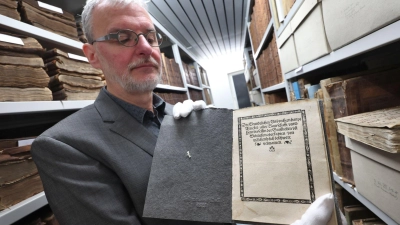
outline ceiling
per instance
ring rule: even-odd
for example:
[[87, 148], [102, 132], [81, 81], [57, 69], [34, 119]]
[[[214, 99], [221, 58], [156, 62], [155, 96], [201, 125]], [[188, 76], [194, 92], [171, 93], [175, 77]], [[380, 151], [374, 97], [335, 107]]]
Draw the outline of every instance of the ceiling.
[[[246, 28], [245, 24], [250, 0], [152, 0], [147, 3], [151, 15], [155, 19], [176, 39], [187, 52], [194, 56], [196, 60], [206, 60], [233, 53], [242, 52], [243, 48]], [[61, 8], [76, 15], [80, 15], [86, 0], [41, 0], [41, 1]]]
[[148, 5], [150, 14], [170, 33], [179, 41], [184, 48], [195, 56], [200, 60], [207, 59], [212, 59], [216, 57], [243, 51], [243, 47], [245, 35], [245, 21], [249, 0], [152, 0]]

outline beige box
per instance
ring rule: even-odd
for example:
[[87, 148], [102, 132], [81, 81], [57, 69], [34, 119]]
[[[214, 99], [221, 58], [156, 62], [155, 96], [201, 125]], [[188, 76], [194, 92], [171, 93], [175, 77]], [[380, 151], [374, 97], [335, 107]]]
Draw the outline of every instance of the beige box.
[[297, 55], [299, 64], [302, 65], [319, 58], [331, 52], [326, 36], [324, 26], [322, 14], [322, 7], [319, 3], [297, 28], [294, 32], [294, 37]]
[[291, 35], [288, 39], [282, 46], [279, 50], [280, 60], [283, 73], [286, 73], [295, 69], [299, 67], [298, 59], [297, 57], [294, 39]]
[[300, 7], [291, 20], [290, 23], [292, 29], [294, 32], [306, 17], [313, 9], [318, 3], [318, 0], [304, 0]]
[[332, 49], [335, 50], [381, 28], [395, 21], [400, 19], [400, 0], [322, 0], [322, 6], [324, 18], [324, 22], [328, 41]]
[[356, 186], [358, 192], [391, 218], [398, 223], [400, 223], [400, 216], [399, 212], [400, 206], [400, 154], [393, 153], [389, 153], [346, 137], [345, 141], [348, 148], [351, 149], [351, 157], [355, 182]]

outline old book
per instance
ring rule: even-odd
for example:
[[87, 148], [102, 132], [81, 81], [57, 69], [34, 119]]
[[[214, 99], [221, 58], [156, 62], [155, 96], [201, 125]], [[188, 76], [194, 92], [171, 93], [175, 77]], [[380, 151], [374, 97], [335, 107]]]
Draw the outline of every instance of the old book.
[[3, 147], [0, 148], [0, 187], [13, 183], [17, 182], [27, 177], [37, 173], [37, 168], [32, 159], [30, 152], [30, 144], [25, 145], [21, 144], [23, 140], [17, 139], [7, 139], [1, 141]]
[[34, 174], [25, 178], [14, 183], [8, 184], [0, 187], [0, 210], [3, 210], [24, 200], [30, 197], [43, 191], [43, 187], [42, 183], [38, 174]]
[[0, 51], [0, 64], [13, 65], [28, 66], [32, 67], [43, 68], [44, 66], [44, 64], [42, 58], [38, 56], [36, 57], [22, 57], [10, 56], [2, 55]]
[[49, 78], [47, 74], [43, 68], [37, 67], [26, 66], [18, 65], [8, 65], [0, 64], [0, 78], [2, 81], [0, 84], [1, 87], [17, 87], [21, 88], [42, 87], [48, 87]]
[[73, 59], [65, 57], [65, 56], [58, 55], [53, 57], [44, 59], [45, 65], [46, 67], [49, 71], [54, 70], [60, 69], [68, 71], [82, 74], [93, 75], [101, 75], [102, 71], [98, 69], [93, 68], [88, 62]]
[[[9, 55], [12, 52], [23, 53], [34, 54], [36, 58], [38, 54], [39, 56], [45, 52], [45, 51], [41, 45], [36, 39], [22, 35], [8, 32], [1, 31], [0, 33], [6, 35], [12, 36], [13, 37], [20, 38], [24, 45], [20, 45], [2, 41], [0, 41], [0, 49], [4, 55], [8, 55], [9, 54], [5, 54], [6, 52], [10, 52]], [[20, 55], [16, 54], [18, 55], [10, 55], [11, 56], [21, 56]]]
[[400, 106], [390, 108], [344, 117], [337, 119], [336, 120], [338, 132], [348, 137], [372, 146], [391, 153], [400, 153]]
[[25, 22], [35, 26], [58, 34], [72, 39], [74, 40], [78, 40], [77, 36], [76, 23], [74, 17], [69, 16], [73, 15], [66, 12], [60, 13], [45, 9], [46, 8], [39, 7], [37, 1], [31, 0], [24, 0], [19, 2], [19, 7], [21, 14], [21, 19]]
[[354, 225], [387, 225], [386, 223], [381, 220], [377, 218], [369, 218], [365, 219], [353, 220], [352, 223]]
[[[396, 75], [400, 72], [400, 67], [388, 67], [364, 72], [362, 72], [363, 76], [340, 80], [329, 84], [324, 85], [331, 101], [333, 115], [335, 119], [356, 114], [400, 105], [400, 77]], [[343, 179], [347, 182], [354, 184], [354, 179], [352, 174], [350, 150], [345, 147], [344, 138], [342, 134], [337, 134], [338, 145], [343, 175]]]
[[[242, 109], [234, 111], [226, 109], [209, 109], [193, 112], [186, 118], [175, 120], [167, 115], [164, 119], [154, 153], [144, 212], [145, 217], [211, 222], [227, 222], [238, 221], [280, 224], [289, 224], [300, 218], [314, 200], [320, 196], [333, 191], [321, 123], [319, 103], [314, 99], [294, 102], [277, 104], [259, 107]], [[336, 224], [336, 217], [332, 217], [330, 224]]]
[[49, 86], [50, 88], [55, 85], [58, 85], [59, 83], [66, 84], [71, 85], [69, 86], [81, 87], [89, 89], [99, 89], [104, 86], [104, 84], [102, 80], [94, 79], [90, 79], [90, 76], [85, 77], [62, 75], [62, 72], [61, 75], [55, 75], [51, 77], [50, 78]]
[[369, 209], [362, 205], [352, 205], [348, 206], [345, 206], [344, 209], [344, 214], [346, 218], [347, 224], [352, 224], [352, 221], [355, 220], [370, 218], [375, 217], [375, 216]]
[[16, 20], [20, 20], [21, 19], [19, 14], [17, 10], [18, 2], [13, 0], [4, 0], [0, 2], [0, 14], [11, 18]]
[[96, 80], [100, 81], [104, 81], [104, 79], [105, 79], [103, 74], [96, 75], [90, 74], [81, 74], [74, 72], [67, 71], [62, 69], [57, 69], [55, 70], [47, 71], [47, 74], [51, 77], [57, 75], [63, 75], [76, 77], [80, 77], [80, 78]]
[[53, 11], [46, 8], [40, 7], [38, 1], [34, 0], [24, 0], [22, 1], [21, 1], [23, 6], [23, 3], [29, 4], [31, 6], [39, 10], [43, 13], [49, 14], [54, 16], [61, 21], [66, 21], [72, 24], [71, 21], [73, 21], [76, 27], [75, 19], [74, 15], [64, 10], [63, 9], [62, 13]]
[[100, 91], [100, 89], [95, 89], [89, 90], [91, 89], [86, 89], [83, 91], [81, 91], [66, 89], [65, 88], [61, 90], [53, 93], [54, 100], [95, 100], [97, 97]]
[[0, 87], [0, 102], [9, 101], [49, 101], [53, 100], [52, 93], [50, 89], [46, 88], [20, 88], [4, 87]]
[[284, 90], [282, 91], [278, 91], [271, 93], [263, 93], [264, 95], [265, 103], [268, 104], [273, 104], [287, 102], [288, 100], [287, 101], [286, 91]]

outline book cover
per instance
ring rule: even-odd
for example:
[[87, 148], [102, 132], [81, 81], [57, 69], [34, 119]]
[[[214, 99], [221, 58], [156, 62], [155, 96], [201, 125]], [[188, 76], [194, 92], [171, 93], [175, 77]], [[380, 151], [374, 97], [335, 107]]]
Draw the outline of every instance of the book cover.
[[[193, 112], [188, 117], [177, 120], [167, 116], [164, 118], [155, 150], [144, 210], [144, 217], [180, 220], [228, 223], [239, 221], [281, 224], [289, 224], [300, 218], [315, 199], [327, 193], [332, 193], [332, 183], [319, 108], [318, 100], [304, 100], [295, 102], [278, 104], [242, 109], [234, 111], [225, 109], [209, 109]], [[329, 224], [338, 224], [334, 215]]]

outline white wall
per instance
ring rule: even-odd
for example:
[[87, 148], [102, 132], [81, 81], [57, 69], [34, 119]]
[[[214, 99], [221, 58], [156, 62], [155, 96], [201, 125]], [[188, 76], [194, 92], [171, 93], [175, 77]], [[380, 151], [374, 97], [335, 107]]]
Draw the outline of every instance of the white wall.
[[244, 69], [243, 57], [243, 53], [235, 53], [210, 60], [201, 62], [201, 65], [206, 69], [211, 88], [214, 106], [218, 108], [224, 108], [235, 109], [235, 105], [230, 86], [228, 74], [234, 72]]

